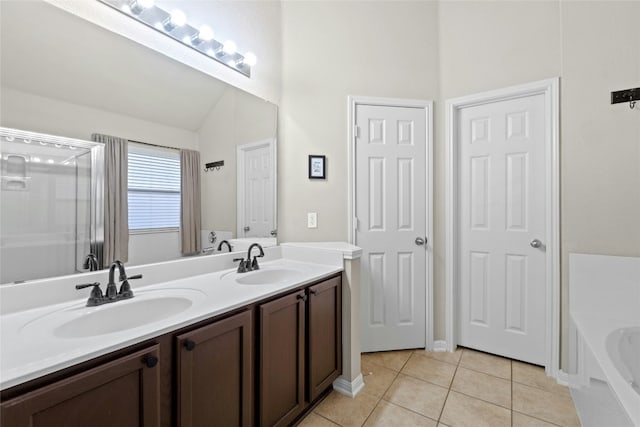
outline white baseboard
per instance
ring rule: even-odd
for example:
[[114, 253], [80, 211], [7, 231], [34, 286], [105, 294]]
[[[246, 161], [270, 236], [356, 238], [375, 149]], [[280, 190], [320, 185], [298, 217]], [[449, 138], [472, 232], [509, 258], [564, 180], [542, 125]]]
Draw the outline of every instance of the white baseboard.
[[555, 378], [558, 384], [566, 386], [570, 386], [570, 378], [568, 373], [562, 370], [558, 370], [556, 374], [556, 378]]
[[435, 340], [433, 346], [433, 351], [436, 352], [446, 352], [447, 350], [447, 345], [446, 341], [442, 340]]
[[364, 388], [365, 384], [363, 380], [362, 374], [359, 374], [354, 380], [350, 382], [344, 378], [340, 377], [333, 382], [333, 389], [340, 393], [349, 397], [354, 397]]

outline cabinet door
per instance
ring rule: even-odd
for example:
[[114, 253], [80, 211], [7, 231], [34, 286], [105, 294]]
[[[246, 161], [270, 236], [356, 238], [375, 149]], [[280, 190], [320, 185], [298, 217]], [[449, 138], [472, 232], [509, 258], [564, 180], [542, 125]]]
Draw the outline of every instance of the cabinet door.
[[309, 374], [308, 379], [309, 400], [312, 401], [325, 391], [342, 372], [342, 328], [341, 277], [336, 277], [310, 287], [308, 303], [308, 341], [309, 345], [308, 364]]
[[248, 426], [252, 424], [253, 383], [252, 366], [252, 316], [250, 310], [241, 313], [178, 336], [176, 341], [177, 369], [177, 423], [182, 426]]
[[305, 311], [305, 303], [306, 297], [304, 291], [299, 291], [265, 304], [260, 305], [260, 349], [259, 398], [260, 426], [288, 426], [305, 407], [304, 395]]
[[2, 403], [2, 416], [1, 425], [6, 427], [73, 426], [84, 427], [141, 426], [148, 427], [160, 425], [160, 412], [159, 397], [160, 371], [158, 363], [160, 348], [157, 344], [145, 349], [49, 385]]

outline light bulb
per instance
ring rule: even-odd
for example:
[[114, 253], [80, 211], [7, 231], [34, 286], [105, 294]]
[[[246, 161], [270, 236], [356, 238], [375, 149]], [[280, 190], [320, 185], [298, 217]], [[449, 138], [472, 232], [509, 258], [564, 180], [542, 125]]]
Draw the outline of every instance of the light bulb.
[[38, 157], [34, 157], [32, 160], [37, 163], [41, 161], [42, 160]]
[[197, 38], [205, 42], [212, 40], [214, 38], [214, 34], [212, 29], [209, 26], [203, 25], [199, 28]]
[[256, 57], [252, 52], [248, 52], [244, 57], [244, 61], [243, 62], [247, 65], [251, 67], [255, 66], [257, 62], [257, 58]]
[[[128, 8], [132, 13], [138, 15], [146, 9], [150, 8], [154, 6], [154, 0], [134, 0], [129, 3]], [[127, 5], [122, 7], [126, 12]]]
[[11, 142], [13, 142], [14, 141], [14, 137], [12, 136], [5, 136], [6, 141]]
[[170, 16], [165, 19], [162, 23], [165, 31], [169, 32], [173, 30], [177, 27], [183, 26], [186, 22], [186, 17], [184, 13], [177, 9], [175, 9], [171, 12]]
[[237, 48], [235, 43], [230, 40], [228, 40], [224, 42], [223, 48], [223, 52], [228, 55], [232, 55], [235, 54]]
[[170, 19], [171, 24], [177, 27], [180, 27], [186, 24], [186, 15], [181, 11], [177, 9], [176, 9], [171, 12]]
[[23, 139], [24, 143], [29, 144], [31, 143], [31, 139], [25, 138]]
[[54, 160], [53, 159], [49, 159], [48, 158], [47, 163], [52, 164], [54, 163]]

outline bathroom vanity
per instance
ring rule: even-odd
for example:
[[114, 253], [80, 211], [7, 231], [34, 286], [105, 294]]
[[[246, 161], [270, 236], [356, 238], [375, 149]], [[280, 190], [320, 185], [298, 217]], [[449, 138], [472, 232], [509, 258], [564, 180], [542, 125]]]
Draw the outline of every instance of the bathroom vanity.
[[[135, 298], [99, 307], [86, 307], [78, 299], [3, 315], [2, 426], [63, 425], [73, 419], [73, 425], [111, 426], [208, 425], [290, 425], [329, 390], [342, 371], [342, 270], [341, 266], [278, 258], [281, 247], [268, 251], [261, 270], [241, 274], [228, 269], [134, 289]], [[96, 313], [114, 309], [112, 313], [133, 322], [133, 327], [120, 330], [102, 329], [93, 337], [82, 325], [95, 323]], [[136, 313], [147, 307], [152, 320], [148, 323], [131, 316], [123, 307], [137, 303]], [[170, 312], [180, 299], [190, 300], [191, 304], [177, 314]], [[155, 319], [157, 307], [169, 317]], [[117, 326], [118, 318], [109, 318]]]

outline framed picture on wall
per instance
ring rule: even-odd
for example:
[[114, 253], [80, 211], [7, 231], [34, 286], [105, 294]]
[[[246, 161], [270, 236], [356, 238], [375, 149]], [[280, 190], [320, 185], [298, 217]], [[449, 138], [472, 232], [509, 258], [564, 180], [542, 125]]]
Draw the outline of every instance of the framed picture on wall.
[[326, 179], [326, 170], [325, 165], [326, 157], [323, 155], [309, 155], [308, 171], [308, 175], [309, 179]]

